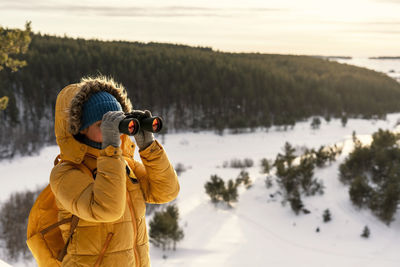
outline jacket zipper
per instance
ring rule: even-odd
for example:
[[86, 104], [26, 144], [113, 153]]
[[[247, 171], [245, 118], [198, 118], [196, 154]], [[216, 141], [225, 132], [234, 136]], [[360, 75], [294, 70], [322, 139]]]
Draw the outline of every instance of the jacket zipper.
[[107, 237], [102, 249], [96, 262], [94, 265], [94, 267], [99, 267], [102, 261], [106, 251], [110, 243], [113, 236], [113, 233], [111, 232], [109, 233], [108, 233]]

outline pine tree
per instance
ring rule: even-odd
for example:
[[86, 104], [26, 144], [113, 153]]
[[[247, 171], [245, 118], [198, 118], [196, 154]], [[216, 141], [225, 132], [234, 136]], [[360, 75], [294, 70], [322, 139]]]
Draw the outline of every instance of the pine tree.
[[155, 212], [155, 213], [152, 220], [150, 221], [149, 225], [150, 229], [149, 230], [149, 234], [150, 242], [156, 246], [157, 247], [162, 247], [163, 250], [165, 250], [168, 244], [168, 239], [169, 223], [163, 212]]
[[229, 180], [227, 186], [227, 187], [223, 194], [223, 199], [229, 206], [231, 203], [232, 202], [236, 202], [238, 198], [237, 185], [233, 180]]
[[176, 250], [176, 243], [183, 239], [184, 235], [183, 230], [179, 227], [178, 223], [179, 217], [179, 213], [178, 208], [174, 205], [169, 205], [166, 210], [166, 212], [172, 219], [172, 225], [171, 230], [169, 233], [169, 238], [172, 240], [173, 244], [173, 250]]
[[159, 211], [155, 213], [152, 219], [149, 224], [150, 228], [149, 232], [150, 242], [157, 247], [162, 247], [163, 250], [170, 248], [172, 243], [173, 248], [175, 251], [177, 242], [183, 239], [184, 235], [183, 230], [179, 226], [178, 222], [179, 218], [179, 213], [178, 208], [174, 205], [170, 205], [163, 211]]
[[284, 159], [288, 167], [290, 168], [292, 165], [293, 160], [296, 158], [295, 151], [296, 151], [294, 147], [288, 142], [286, 142], [284, 146], [284, 156], [283, 154], [282, 159]]
[[7, 67], [14, 71], [26, 65], [26, 61], [15, 59], [14, 56], [22, 53], [26, 53], [28, 49], [29, 44], [31, 40], [30, 33], [31, 35], [31, 29], [30, 22], [25, 23], [25, 30], [13, 29], [5, 29], [0, 26], [0, 71], [5, 67]]
[[296, 191], [292, 193], [288, 200], [289, 200], [290, 205], [292, 209], [295, 213], [297, 216], [302, 209], [303, 209], [304, 205], [301, 199], [300, 195], [298, 191]]
[[370, 196], [371, 196], [372, 192], [372, 190], [368, 184], [367, 180], [365, 176], [356, 176], [352, 182], [350, 186], [349, 195], [350, 193], [350, 198], [353, 203], [354, 204], [360, 208], [368, 204]]
[[310, 156], [306, 156], [301, 158], [299, 166], [297, 166], [297, 171], [302, 188], [306, 195], [312, 195], [313, 191], [312, 189], [314, 180], [313, 178], [314, 172], [314, 167], [313, 160]]
[[[400, 181], [398, 180], [392, 179], [392, 181], [386, 183], [386, 185], [382, 187], [379, 191], [374, 194], [370, 201], [370, 207], [379, 218], [388, 225], [394, 220], [394, 216], [397, 210], [400, 196]], [[390, 177], [386, 179], [393, 178]]]
[[270, 161], [268, 159], [264, 158], [261, 161], [262, 170], [261, 173], [268, 174], [270, 173], [272, 167]]
[[[12, 71], [16, 71], [20, 68], [26, 65], [26, 61], [12, 58], [16, 55], [26, 53], [31, 39], [30, 35], [31, 31], [30, 22], [25, 24], [25, 30], [13, 29], [14, 30], [5, 29], [0, 26], [0, 71], [5, 67], [9, 67]], [[8, 104], [9, 99], [6, 95], [0, 98], [0, 111], [5, 110]]]
[[217, 203], [220, 199], [221, 200], [225, 190], [225, 183], [221, 178], [216, 175], [212, 175], [211, 177], [211, 181], [206, 183], [205, 186], [206, 193], [210, 196], [211, 200], [213, 203]]
[[369, 207], [377, 217], [389, 225], [394, 219], [400, 199], [400, 149], [398, 143], [400, 139], [399, 135], [386, 130], [380, 130], [372, 135], [373, 139], [370, 146], [361, 146], [361, 144], [353, 132], [353, 141], [355, 145], [355, 149], [340, 167], [340, 178], [343, 183], [351, 185], [349, 190], [350, 198], [355, 205], [359, 207]]

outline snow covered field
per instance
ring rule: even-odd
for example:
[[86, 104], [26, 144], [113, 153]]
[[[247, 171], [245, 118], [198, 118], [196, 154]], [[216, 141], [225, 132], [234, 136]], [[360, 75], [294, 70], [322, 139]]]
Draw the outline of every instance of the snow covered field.
[[12, 266], [8, 264], [1, 260], [0, 261], [0, 267], [7, 267]]
[[379, 72], [382, 72], [393, 78], [399, 82], [400, 82], [400, 59], [376, 59], [366, 58], [354, 57], [350, 59], [339, 59], [335, 60], [340, 63], [344, 63], [368, 68]]
[[[233, 266], [302, 266], [313, 267], [330, 266], [334, 267], [377, 266], [381, 267], [400, 266], [400, 215], [389, 227], [377, 220], [369, 211], [356, 209], [350, 202], [347, 188], [338, 181], [338, 166], [352, 149], [351, 135], [354, 130], [364, 142], [370, 141], [370, 135], [380, 128], [393, 130], [400, 114], [389, 114], [387, 120], [371, 121], [350, 118], [346, 127], [342, 127], [340, 120], [323, 121], [319, 130], [312, 130], [308, 121], [296, 124], [293, 130], [284, 131], [273, 128], [267, 132], [260, 130], [252, 133], [216, 135], [210, 132], [168, 134], [162, 142], [173, 165], [181, 163], [188, 169], [179, 176], [181, 190], [176, 202], [180, 212], [180, 224], [184, 231], [185, 237], [177, 246], [177, 251], [165, 251], [151, 246], [151, 253], [152, 266], [218, 267]], [[312, 212], [307, 215], [295, 215], [288, 206], [283, 207], [279, 201], [275, 201], [269, 196], [276, 191], [276, 187], [267, 189], [265, 185], [265, 175], [260, 174], [260, 162], [262, 158], [275, 159], [277, 153], [281, 152], [285, 142], [289, 142], [296, 147], [317, 148], [321, 145], [330, 145], [338, 143], [344, 146], [344, 150], [338, 161], [327, 167], [316, 170], [315, 176], [322, 180], [326, 188], [324, 195], [302, 199], [306, 207]], [[1, 183], [0, 192], [0, 201], [7, 199], [12, 192], [25, 189], [34, 189], [47, 183], [54, 157], [58, 154], [58, 148], [54, 146], [43, 149], [39, 156], [17, 158], [12, 161], [0, 162]], [[223, 163], [235, 158], [240, 159], [249, 158], [254, 161], [254, 166], [247, 169], [254, 184], [249, 190], [240, 187], [239, 200], [232, 209], [214, 206], [205, 193], [204, 184], [210, 179], [210, 175], [217, 174], [225, 180], [236, 179], [241, 169], [223, 168]], [[329, 208], [332, 214], [332, 221], [323, 224], [322, 215], [323, 211]], [[359, 236], [366, 224], [371, 229], [370, 239], [364, 239]], [[36, 265], [21, 262], [14, 266]], [[321, 232], [315, 231], [318, 226]]]

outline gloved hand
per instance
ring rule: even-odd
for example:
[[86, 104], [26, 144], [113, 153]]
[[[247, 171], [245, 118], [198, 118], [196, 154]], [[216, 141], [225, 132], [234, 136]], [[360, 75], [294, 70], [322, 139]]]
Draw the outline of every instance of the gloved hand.
[[110, 111], [103, 115], [102, 122], [100, 128], [101, 128], [103, 141], [102, 142], [102, 149], [104, 149], [110, 145], [111, 145], [115, 147], [119, 147], [120, 145], [120, 134], [118, 126], [119, 126], [120, 121], [124, 119], [125, 117], [124, 113], [121, 111]]
[[[136, 135], [134, 135], [134, 137], [139, 148], [139, 151], [143, 150], [149, 146], [155, 140], [152, 132], [145, 131], [141, 129], [140, 129]], [[134, 110], [132, 113], [136, 119], [137, 118], [140, 122], [141, 119], [146, 118], [152, 117], [152, 116], [151, 112], [147, 110], [143, 111], [139, 110]]]

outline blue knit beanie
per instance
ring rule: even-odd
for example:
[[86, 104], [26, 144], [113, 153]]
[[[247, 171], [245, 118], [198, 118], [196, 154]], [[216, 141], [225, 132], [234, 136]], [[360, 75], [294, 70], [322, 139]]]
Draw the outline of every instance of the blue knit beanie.
[[84, 103], [83, 107], [81, 125], [80, 131], [85, 129], [95, 122], [101, 120], [102, 120], [104, 114], [110, 111], [122, 111], [122, 108], [120, 104], [114, 96], [104, 91], [99, 92], [94, 94]]

